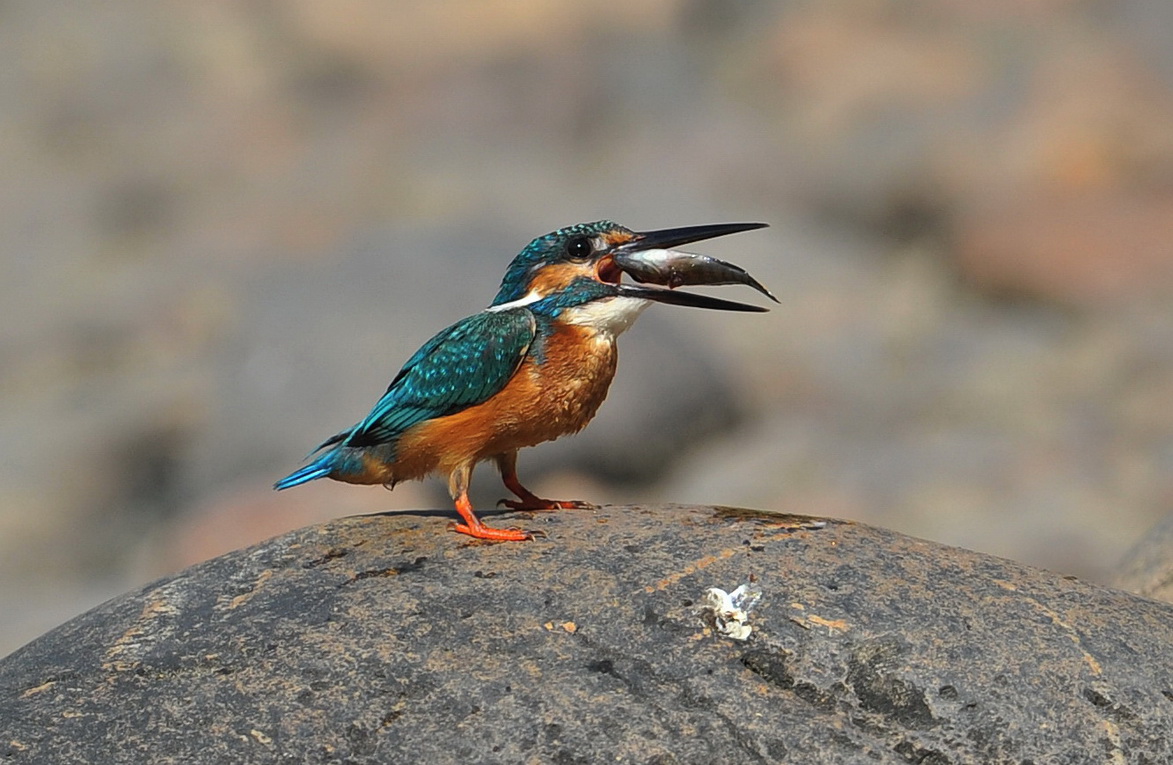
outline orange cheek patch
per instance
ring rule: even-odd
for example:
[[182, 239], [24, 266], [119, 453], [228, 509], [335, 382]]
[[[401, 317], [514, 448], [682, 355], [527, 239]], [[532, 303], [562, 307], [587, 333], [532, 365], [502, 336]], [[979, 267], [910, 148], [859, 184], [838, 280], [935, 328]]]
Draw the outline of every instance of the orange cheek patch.
[[594, 278], [594, 264], [579, 264], [563, 263], [544, 266], [534, 277], [531, 283], [531, 287], [538, 290], [541, 295], [548, 295], [566, 288], [577, 278], [582, 277]]

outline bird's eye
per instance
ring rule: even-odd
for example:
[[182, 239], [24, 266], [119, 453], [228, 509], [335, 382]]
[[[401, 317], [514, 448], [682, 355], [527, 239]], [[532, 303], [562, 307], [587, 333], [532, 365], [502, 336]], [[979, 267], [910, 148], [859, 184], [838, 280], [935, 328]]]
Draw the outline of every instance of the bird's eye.
[[570, 241], [567, 245], [567, 255], [570, 259], [580, 261], [588, 259], [592, 253], [592, 246], [588, 237], [579, 237]]

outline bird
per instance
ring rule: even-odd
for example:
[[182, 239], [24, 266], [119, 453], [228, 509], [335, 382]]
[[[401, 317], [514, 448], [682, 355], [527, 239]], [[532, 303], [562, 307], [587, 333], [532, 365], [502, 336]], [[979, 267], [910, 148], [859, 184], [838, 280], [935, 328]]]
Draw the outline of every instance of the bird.
[[[359, 423], [326, 439], [308, 455], [313, 460], [275, 483], [274, 488], [282, 491], [323, 477], [354, 484], [393, 486], [437, 473], [445, 476], [459, 520], [448, 528], [479, 540], [518, 541], [533, 539], [533, 532], [489, 526], [477, 518], [468, 495], [474, 467], [482, 461], [494, 461], [506, 488], [518, 498], [501, 502], [513, 510], [549, 510], [593, 507], [584, 501], [543, 499], [521, 484], [516, 470], [518, 450], [580, 431], [595, 415], [606, 396], [618, 366], [616, 339], [654, 302], [721, 310], [761, 312], [768, 309], [674, 289], [685, 284], [747, 284], [775, 301], [775, 297], [742, 268], [718, 259], [670, 249], [688, 243], [767, 226], [762, 223], [726, 223], [638, 232], [606, 220], [564, 227], [533, 240], [509, 264], [496, 296], [488, 307], [443, 329], [425, 343], [405, 363], [370, 412]], [[622, 281], [625, 274], [640, 284]]]

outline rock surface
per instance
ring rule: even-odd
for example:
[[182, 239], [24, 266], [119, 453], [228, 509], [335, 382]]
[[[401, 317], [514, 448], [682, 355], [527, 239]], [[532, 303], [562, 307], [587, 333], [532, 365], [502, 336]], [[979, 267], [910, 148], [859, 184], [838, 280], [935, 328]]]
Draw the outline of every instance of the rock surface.
[[[738, 509], [685, 506], [640, 506], [535, 514], [488, 514], [496, 524], [546, 530], [548, 537], [526, 544], [481, 544], [444, 532], [448, 514], [429, 511], [353, 517], [307, 528], [210, 561], [99, 606], [0, 661], [0, 757], [6, 762], [392, 762], [712, 762], [1167, 762], [1173, 754], [1173, 607], [1000, 559], [860, 525]], [[716, 634], [697, 613], [708, 587], [732, 588], [751, 579], [764, 593], [743, 643]]]

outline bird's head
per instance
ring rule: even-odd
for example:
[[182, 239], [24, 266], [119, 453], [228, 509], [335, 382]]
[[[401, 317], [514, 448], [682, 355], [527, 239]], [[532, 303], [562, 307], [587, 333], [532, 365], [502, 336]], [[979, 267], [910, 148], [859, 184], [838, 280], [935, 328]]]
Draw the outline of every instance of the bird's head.
[[[747, 284], [773, 299], [772, 295], [745, 271], [737, 266], [705, 256], [671, 249], [677, 246], [738, 232], [761, 228], [767, 224], [751, 223], [718, 224], [638, 232], [606, 220], [566, 227], [533, 240], [510, 264], [491, 309], [502, 309], [509, 306], [538, 304], [555, 310], [619, 298], [725, 310], [762, 311], [767, 309], [671, 289], [682, 285]], [[622, 283], [624, 273], [639, 282], [663, 285], [669, 289]]]

